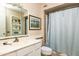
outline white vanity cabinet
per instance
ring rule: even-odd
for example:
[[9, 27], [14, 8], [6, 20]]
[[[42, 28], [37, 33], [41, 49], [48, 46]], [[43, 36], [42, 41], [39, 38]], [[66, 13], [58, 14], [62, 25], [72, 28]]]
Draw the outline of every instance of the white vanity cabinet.
[[29, 45], [30, 46], [26, 46], [17, 50], [16, 50], [13, 52], [8, 53], [2, 56], [41, 56], [41, 42], [37, 42], [37, 43]]
[[41, 43], [40, 42], [35, 44], [34, 44], [27, 47], [21, 49], [17, 51], [17, 56], [37, 56], [35, 55], [40, 56], [41, 56]]

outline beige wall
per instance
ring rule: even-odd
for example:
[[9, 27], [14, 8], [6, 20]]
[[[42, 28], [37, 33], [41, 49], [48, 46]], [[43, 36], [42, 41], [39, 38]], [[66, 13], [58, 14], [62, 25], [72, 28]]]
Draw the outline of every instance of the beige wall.
[[[28, 10], [28, 14], [39, 17], [41, 18], [41, 12], [41, 6], [40, 5], [42, 4], [39, 4], [35, 3], [37, 4], [33, 3], [24, 3], [26, 4], [22, 4], [23, 8], [27, 10]], [[33, 35], [43, 35], [44, 34], [42, 30], [43, 30], [42, 26], [41, 27], [41, 30], [29, 30], [29, 25], [28, 26], [28, 34]], [[41, 20], [41, 25], [43, 24], [43, 23], [42, 19]], [[29, 24], [29, 20], [28, 19], [28, 24]]]

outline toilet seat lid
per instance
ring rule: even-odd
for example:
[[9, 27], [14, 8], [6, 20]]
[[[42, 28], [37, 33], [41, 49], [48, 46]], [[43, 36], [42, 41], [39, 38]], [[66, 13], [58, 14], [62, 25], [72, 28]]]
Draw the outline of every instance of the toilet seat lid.
[[44, 46], [41, 48], [43, 51], [52, 51], [52, 49], [48, 47]]
[[52, 49], [48, 47], [43, 46], [41, 49], [42, 50], [42, 54], [47, 55], [51, 55], [52, 53]]

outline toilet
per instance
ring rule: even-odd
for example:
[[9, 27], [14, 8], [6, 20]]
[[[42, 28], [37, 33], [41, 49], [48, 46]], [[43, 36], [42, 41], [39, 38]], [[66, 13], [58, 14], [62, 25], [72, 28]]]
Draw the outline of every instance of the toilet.
[[44, 46], [41, 48], [41, 54], [44, 56], [51, 56], [52, 54], [52, 49], [48, 47]]
[[41, 55], [44, 56], [67, 56], [64, 52], [60, 52], [52, 51], [52, 49], [48, 47], [44, 46], [42, 46], [41, 51]]

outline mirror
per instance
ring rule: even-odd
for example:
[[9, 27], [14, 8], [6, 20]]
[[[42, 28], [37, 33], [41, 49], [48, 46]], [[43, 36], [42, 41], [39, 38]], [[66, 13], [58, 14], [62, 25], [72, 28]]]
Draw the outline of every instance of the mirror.
[[[20, 3], [7, 3], [5, 7], [5, 9], [4, 7], [1, 11], [0, 9], [0, 20], [1, 18], [0, 23], [0, 28], [1, 26], [0, 33], [0, 37], [5, 36], [10, 36], [23, 35], [27, 34], [27, 27], [26, 29], [27, 25], [26, 27], [27, 23], [27, 20], [28, 14], [27, 10], [23, 9], [25, 8], [22, 8]], [[2, 32], [2, 33], [1, 34], [1, 32]]]

